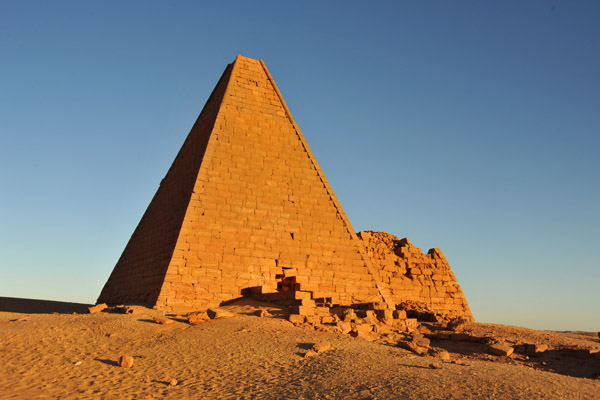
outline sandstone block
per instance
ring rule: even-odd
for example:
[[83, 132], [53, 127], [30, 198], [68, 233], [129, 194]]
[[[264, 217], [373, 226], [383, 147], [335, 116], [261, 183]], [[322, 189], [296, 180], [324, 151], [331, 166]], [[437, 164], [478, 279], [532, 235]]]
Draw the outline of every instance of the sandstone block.
[[529, 356], [538, 356], [540, 355], [548, 349], [548, 346], [544, 344], [528, 344], [526, 347], [525, 354]]
[[488, 347], [488, 351], [492, 354], [500, 356], [504, 356], [508, 357], [509, 356], [513, 353], [514, 349], [514, 348], [505, 343], [496, 343], [494, 344], [493, 344]]
[[302, 315], [294, 314], [290, 314], [288, 317], [288, 319], [291, 323], [296, 324], [301, 324], [305, 322], [306, 317]]
[[158, 324], [165, 325], [173, 324], [174, 322], [173, 320], [164, 318], [152, 317], [153, 321]]
[[216, 307], [214, 308], [209, 308], [207, 311], [207, 315], [212, 319], [225, 318], [234, 317], [233, 313], [230, 312], [222, 308]]
[[90, 307], [88, 307], [88, 310], [90, 314], [98, 313], [101, 312], [108, 307], [107, 304], [103, 303]]
[[324, 352], [329, 351], [333, 349], [333, 345], [329, 342], [321, 342], [314, 345], [313, 344], [312, 350], [319, 354]]
[[190, 325], [194, 325], [202, 323], [210, 320], [210, 318], [207, 312], [200, 311], [198, 312], [192, 312], [187, 315], [188, 322]]

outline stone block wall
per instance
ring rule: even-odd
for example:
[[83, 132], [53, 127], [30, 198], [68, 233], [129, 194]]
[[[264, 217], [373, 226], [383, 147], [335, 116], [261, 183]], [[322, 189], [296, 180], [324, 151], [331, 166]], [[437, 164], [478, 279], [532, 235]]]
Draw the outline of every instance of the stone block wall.
[[440, 249], [435, 248], [430, 249], [426, 255], [418, 248], [409, 242], [407, 238], [399, 239], [395, 236], [384, 232], [364, 231], [358, 233], [364, 244], [366, 251], [379, 275], [379, 281], [389, 289], [390, 295], [394, 303], [413, 302], [425, 305], [429, 310], [455, 317], [461, 316], [469, 320], [473, 318], [465, 297], [448, 263]]

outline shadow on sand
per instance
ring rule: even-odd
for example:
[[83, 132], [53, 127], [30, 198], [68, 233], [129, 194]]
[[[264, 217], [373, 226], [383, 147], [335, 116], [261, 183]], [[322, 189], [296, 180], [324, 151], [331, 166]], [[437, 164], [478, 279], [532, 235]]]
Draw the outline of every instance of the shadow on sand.
[[93, 305], [87, 304], [65, 302], [45, 300], [2, 297], [0, 297], [0, 311], [5, 312], [10, 312], [32, 314], [40, 314], [57, 313], [61, 314], [82, 313], [88, 313], [88, 307]]

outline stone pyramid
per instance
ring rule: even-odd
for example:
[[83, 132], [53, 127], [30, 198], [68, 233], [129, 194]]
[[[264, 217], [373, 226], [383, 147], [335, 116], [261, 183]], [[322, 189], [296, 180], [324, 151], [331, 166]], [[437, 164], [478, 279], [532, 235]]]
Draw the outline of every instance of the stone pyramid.
[[237, 55], [234, 62], [228, 65], [129, 241], [97, 301], [112, 304], [142, 304], [163, 310], [186, 311], [217, 305], [240, 296], [245, 289], [259, 287], [264, 291], [276, 291], [279, 276], [287, 269], [293, 269], [296, 283], [305, 291], [311, 291], [314, 298], [327, 298], [334, 304], [346, 305], [364, 302], [384, 302], [393, 307], [386, 287], [382, 286], [368, 256], [288, 109], [264, 62]]

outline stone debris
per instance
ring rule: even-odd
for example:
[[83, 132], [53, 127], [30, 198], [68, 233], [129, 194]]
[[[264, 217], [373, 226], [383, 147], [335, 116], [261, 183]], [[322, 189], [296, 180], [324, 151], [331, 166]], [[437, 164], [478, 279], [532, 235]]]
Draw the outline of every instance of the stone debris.
[[529, 356], [539, 356], [546, 351], [547, 351], [548, 347], [547, 345], [543, 344], [528, 344], [527, 346], [526, 344], [525, 354]]
[[118, 305], [120, 306], [113, 307], [112, 310], [113, 312], [122, 314], [126, 314], [137, 315], [145, 313], [142, 309], [130, 306], [122, 305]]
[[132, 356], [127, 355], [123, 355], [119, 358], [118, 363], [118, 365], [123, 368], [132, 368], [134, 364], [134, 360]]
[[430, 355], [435, 358], [446, 361], [450, 360], [450, 355], [448, 352], [448, 351], [437, 349], [430, 349]]
[[272, 315], [265, 309], [260, 309], [262, 310], [257, 310], [255, 311], [255, 315], [259, 317], [268, 317]]
[[416, 354], [423, 355], [427, 353], [429, 349], [430, 344], [430, 340], [426, 338], [421, 334], [417, 332], [414, 332], [411, 340], [400, 340], [397, 345], [397, 346], [405, 349], [411, 351]]
[[103, 303], [88, 307], [88, 312], [91, 314], [99, 313], [108, 308], [107, 304]]
[[507, 357], [514, 353], [514, 348], [509, 345], [505, 343], [496, 343], [489, 346], [488, 349], [489, 352], [494, 355]]
[[457, 317], [459, 318], [453, 318], [447, 325], [448, 329], [456, 332], [460, 332], [464, 331], [467, 325], [467, 320], [461, 317]]
[[296, 314], [291, 314], [288, 316], [288, 320], [292, 323], [296, 325], [297, 324], [301, 324], [305, 322], [306, 318], [305, 316]]
[[312, 348], [313, 351], [319, 354], [328, 351], [333, 350], [333, 345], [329, 342], [319, 342], [321, 343], [316, 343]]
[[349, 334], [352, 330], [352, 324], [349, 322], [340, 320], [339, 322], [338, 320], [336, 325], [342, 334]]
[[187, 317], [188, 321], [189, 324], [194, 325], [198, 324], [203, 323], [210, 320], [210, 318], [207, 312], [201, 311], [196, 311], [198, 312], [193, 312], [189, 313]]
[[175, 322], [171, 319], [162, 318], [154, 317], [153, 317], [152, 319], [155, 323], [163, 325], [169, 325], [174, 323]]
[[172, 386], [176, 386], [178, 383], [177, 379], [172, 379], [169, 381], [169, 385]]
[[431, 363], [430, 365], [429, 363], [429, 368], [432, 369], [442, 369], [442, 365], [437, 363]]
[[212, 319], [227, 318], [234, 317], [233, 313], [230, 312], [221, 308], [216, 307], [214, 308], [209, 308], [207, 311], [208, 316]]

